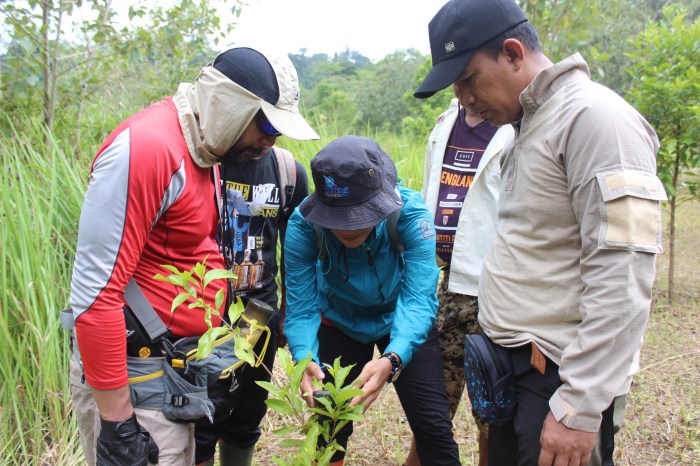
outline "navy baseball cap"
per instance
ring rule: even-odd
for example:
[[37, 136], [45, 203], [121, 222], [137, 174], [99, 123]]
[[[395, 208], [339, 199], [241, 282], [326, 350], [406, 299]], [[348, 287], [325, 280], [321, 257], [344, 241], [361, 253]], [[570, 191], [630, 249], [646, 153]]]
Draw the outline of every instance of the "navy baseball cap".
[[380, 147], [377, 142], [367, 137], [355, 136], [345, 136], [331, 142], [319, 151], [310, 162], [311, 171], [315, 190], [299, 207], [301, 213], [307, 221], [325, 228], [339, 230], [357, 230], [375, 226], [404, 205], [396, 190], [397, 180], [397, 170], [392, 160]]
[[526, 17], [514, 0], [449, 0], [438, 12], [429, 23], [429, 39], [433, 66], [414, 94], [416, 98], [426, 99], [456, 81], [473, 56], [477, 49], [489, 41], [527, 21]]

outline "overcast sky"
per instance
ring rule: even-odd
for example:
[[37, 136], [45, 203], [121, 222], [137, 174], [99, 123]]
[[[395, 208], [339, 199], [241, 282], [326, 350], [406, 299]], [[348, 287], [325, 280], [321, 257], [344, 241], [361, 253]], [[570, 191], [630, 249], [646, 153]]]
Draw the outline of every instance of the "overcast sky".
[[237, 29], [231, 35], [236, 43], [251, 42], [268, 46], [290, 53], [297, 53], [300, 48], [308, 48], [308, 54], [324, 52], [330, 55], [348, 48], [376, 61], [399, 49], [415, 48], [424, 54], [429, 55], [428, 22], [447, 0], [248, 0], [249, 5], [244, 7]]
[[[244, 0], [247, 5], [243, 6], [241, 16], [237, 19], [238, 25], [231, 34], [230, 40], [218, 45], [220, 49], [232, 44], [257, 44], [286, 53], [297, 53], [303, 48], [307, 49], [307, 54], [324, 53], [331, 55], [348, 49], [356, 51], [376, 62], [396, 50], [413, 48], [426, 55], [430, 54], [428, 35], [428, 23], [447, 0]], [[167, 7], [174, 0], [120, 0], [112, 4], [118, 15], [118, 24], [128, 24], [127, 12], [130, 5], [155, 4]], [[213, 5], [223, 5], [219, 8], [222, 22], [233, 21], [228, 0], [212, 0]], [[84, 6], [74, 15], [76, 22], [92, 14], [88, 6]], [[63, 35], [71, 35], [66, 29]]]

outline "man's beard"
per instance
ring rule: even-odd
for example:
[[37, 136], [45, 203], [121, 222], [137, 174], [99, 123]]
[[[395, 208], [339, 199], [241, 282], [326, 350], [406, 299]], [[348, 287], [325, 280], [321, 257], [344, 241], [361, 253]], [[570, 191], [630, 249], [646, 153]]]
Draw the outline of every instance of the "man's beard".
[[235, 164], [243, 162], [248, 159], [256, 158], [262, 155], [265, 150], [264, 146], [255, 147], [251, 146], [247, 146], [243, 148], [236, 148], [234, 144], [224, 155], [221, 160], [222, 163], [229, 164]]

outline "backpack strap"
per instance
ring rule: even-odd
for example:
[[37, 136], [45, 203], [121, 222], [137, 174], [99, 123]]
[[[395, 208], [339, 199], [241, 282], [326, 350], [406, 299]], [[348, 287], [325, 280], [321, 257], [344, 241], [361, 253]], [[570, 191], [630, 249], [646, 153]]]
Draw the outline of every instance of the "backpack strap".
[[398, 209], [391, 213], [387, 219], [387, 229], [390, 241], [392, 247], [397, 253], [402, 254], [404, 253], [404, 248], [399, 235], [398, 230], [398, 221], [402, 211], [402, 209]]
[[291, 211], [290, 203], [295, 190], [297, 177], [295, 160], [292, 154], [287, 150], [274, 146], [272, 147], [277, 165], [279, 178], [280, 192], [280, 208], [285, 216], [289, 215]]
[[328, 251], [327, 246], [324, 240], [324, 235], [321, 227], [315, 224], [312, 224], [316, 235], [316, 244], [318, 253], [318, 257], [321, 261], [325, 261], [328, 255]]

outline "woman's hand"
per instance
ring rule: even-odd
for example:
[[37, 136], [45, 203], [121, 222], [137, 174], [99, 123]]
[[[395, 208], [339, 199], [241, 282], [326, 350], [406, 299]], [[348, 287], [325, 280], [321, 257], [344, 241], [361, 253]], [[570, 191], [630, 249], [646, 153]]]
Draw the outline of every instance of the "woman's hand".
[[378, 396], [386, 384], [392, 369], [391, 362], [386, 358], [378, 358], [367, 363], [353, 385], [363, 390], [365, 394], [353, 398], [349, 404], [356, 405], [360, 403], [364, 403], [364, 410], [365, 412]]
[[311, 407], [315, 407], [316, 405], [315, 401], [312, 395], [314, 388], [312, 382], [314, 380], [323, 380], [325, 376], [320, 366], [315, 361], [310, 362], [302, 376], [302, 380], [300, 384], [300, 387], [303, 397]]

